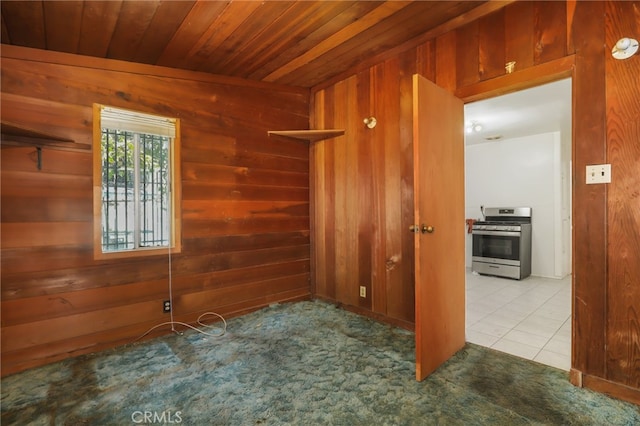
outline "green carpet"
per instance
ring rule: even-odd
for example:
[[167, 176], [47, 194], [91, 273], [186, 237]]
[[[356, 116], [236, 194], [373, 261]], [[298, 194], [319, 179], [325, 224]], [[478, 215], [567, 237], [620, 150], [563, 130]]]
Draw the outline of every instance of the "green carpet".
[[302, 302], [273, 306], [229, 321], [226, 335], [215, 338], [189, 331], [180, 336], [175, 334], [57, 363], [6, 377], [2, 381], [2, 425], [124, 425], [147, 424], [225, 425], [517, 425], [640, 425], [640, 407], [570, 385], [566, 372], [484, 348], [469, 344], [422, 383], [414, 380], [414, 334], [342, 310], [323, 302]]

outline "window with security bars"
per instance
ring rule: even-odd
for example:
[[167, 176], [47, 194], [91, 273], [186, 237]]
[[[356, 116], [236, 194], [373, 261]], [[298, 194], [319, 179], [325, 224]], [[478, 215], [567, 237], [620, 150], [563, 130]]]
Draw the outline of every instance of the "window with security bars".
[[175, 241], [174, 182], [176, 178], [173, 158], [176, 138], [176, 120], [172, 119], [108, 107], [100, 106], [99, 138], [99, 174], [100, 190], [99, 215], [94, 215], [100, 218], [99, 241], [101, 253], [114, 253], [147, 252], [153, 249], [166, 249], [173, 246]]

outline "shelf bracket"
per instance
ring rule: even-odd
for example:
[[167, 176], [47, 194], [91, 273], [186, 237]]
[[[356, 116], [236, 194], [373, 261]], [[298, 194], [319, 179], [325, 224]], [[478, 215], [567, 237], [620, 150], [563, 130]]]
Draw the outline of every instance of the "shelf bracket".
[[38, 146], [36, 147], [37, 159], [37, 168], [40, 172], [42, 169], [42, 148]]

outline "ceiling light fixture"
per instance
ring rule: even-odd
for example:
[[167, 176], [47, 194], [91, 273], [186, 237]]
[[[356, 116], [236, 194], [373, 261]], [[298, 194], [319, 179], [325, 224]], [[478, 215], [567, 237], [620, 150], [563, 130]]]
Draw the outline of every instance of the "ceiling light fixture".
[[626, 59], [634, 55], [638, 51], [639, 45], [638, 41], [632, 38], [625, 37], [618, 40], [612, 50], [612, 56], [616, 59], [621, 60]]
[[474, 121], [470, 124], [466, 126], [466, 133], [476, 133], [482, 131], [483, 127], [481, 124]]

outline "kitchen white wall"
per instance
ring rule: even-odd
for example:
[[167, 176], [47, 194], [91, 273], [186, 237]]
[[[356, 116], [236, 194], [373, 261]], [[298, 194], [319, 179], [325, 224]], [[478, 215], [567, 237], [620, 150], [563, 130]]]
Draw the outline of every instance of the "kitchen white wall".
[[[469, 145], [465, 147], [466, 218], [481, 219], [480, 206], [491, 207], [516, 207], [523, 206], [532, 207], [532, 275], [559, 278], [567, 274], [566, 260], [560, 252], [567, 243], [562, 221], [564, 216], [562, 209], [564, 200], [570, 196], [562, 185], [568, 185], [569, 181], [562, 173], [569, 168], [564, 157], [560, 132], [552, 132], [530, 136]], [[471, 268], [471, 235], [467, 234], [466, 246], [467, 250], [466, 263]]]

